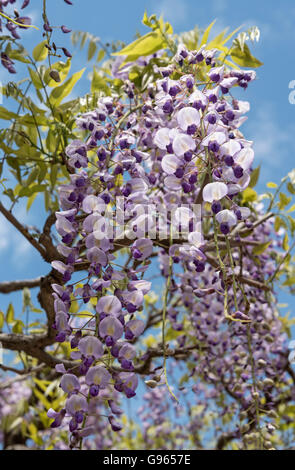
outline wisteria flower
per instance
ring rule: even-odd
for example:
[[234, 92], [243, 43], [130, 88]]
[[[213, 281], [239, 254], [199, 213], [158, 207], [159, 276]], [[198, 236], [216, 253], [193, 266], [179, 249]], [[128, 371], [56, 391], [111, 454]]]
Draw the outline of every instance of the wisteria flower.
[[72, 393], [76, 393], [80, 390], [81, 386], [79, 381], [77, 377], [75, 375], [71, 374], [64, 374], [61, 379], [60, 387], [67, 393], [69, 394]]
[[223, 197], [227, 195], [228, 191], [227, 185], [221, 182], [213, 182], [215, 183], [210, 183], [205, 186], [203, 190], [203, 200], [211, 203], [214, 201], [218, 201], [222, 199]]
[[195, 134], [195, 133], [200, 122], [200, 116], [199, 111], [192, 107], [183, 107], [177, 114], [177, 121], [181, 129], [186, 132], [190, 135]]
[[87, 357], [92, 357], [96, 359], [97, 359], [103, 356], [104, 351], [103, 346], [99, 339], [93, 336], [84, 336], [79, 342], [78, 347], [82, 354]]

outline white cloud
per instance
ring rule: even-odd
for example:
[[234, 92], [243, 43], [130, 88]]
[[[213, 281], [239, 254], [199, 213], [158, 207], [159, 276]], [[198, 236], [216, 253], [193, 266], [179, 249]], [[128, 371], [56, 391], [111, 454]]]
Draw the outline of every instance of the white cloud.
[[189, 11], [187, 3], [183, 0], [163, 0], [158, 3], [154, 4], [154, 10], [157, 15], [163, 15], [164, 20], [168, 21], [174, 26], [179, 25], [183, 23], [188, 19], [188, 15]]

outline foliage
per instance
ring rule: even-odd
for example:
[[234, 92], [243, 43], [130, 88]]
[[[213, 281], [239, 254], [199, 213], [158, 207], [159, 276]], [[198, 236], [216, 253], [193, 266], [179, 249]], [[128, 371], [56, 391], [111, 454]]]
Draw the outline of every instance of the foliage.
[[[238, 183], [239, 189], [221, 197], [206, 198], [204, 189], [220, 179], [218, 172], [224, 163], [225, 153], [221, 158], [210, 141], [190, 172], [197, 178], [171, 191], [181, 194], [182, 202], [192, 203], [192, 194], [203, 207], [202, 229], [205, 244], [193, 245], [194, 253], [192, 258], [178, 251], [172, 235], [152, 243], [154, 250], [145, 257], [136, 242], [111, 240], [109, 247], [92, 252], [85, 233], [93, 232], [82, 223], [91, 212], [89, 196], [101, 196], [110, 209], [116, 195], [133, 196], [135, 179], [150, 182], [142, 190], [152, 200], [159, 191], [168, 199], [162, 160], [172, 152], [155, 143], [156, 132], [180, 125], [173, 109], [163, 117], [157, 110], [165, 105], [158, 93], [162, 85], [184, 87], [170, 94], [171, 105], [177, 110], [186, 105], [190, 95], [189, 79], [208, 98], [221, 80], [209, 75], [217, 68], [234, 92], [239, 85], [245, 89], [255, 76], [255, 72], [239, 69], [263, 65], [251, 54], [247, 41], [259, 39], [259, 31], [254, 28], [242, 33], [223, 31], [211, 40], [214, 22], [203, 32], [198, 29], [179, 35], [174, 34], [172, 26], [161, 18], [144, 13], [143, 24], [150, 30], [127, 45], [120, 42], [105, 46], [99, 38], [84, 32], [73, 32], [73, 47], [87, 48], [87, 61], [92, 65], [90, 91], [83, 97], [68, 99], [86, 69], [71, 71], [71, 53], [62, 48], [65, 58], [60, 56], [52, 38], [53, 33], [44, 8], [43, 14], [45, 37], [30, 54], [14, 36], [1, 35], [0, 46], [5, 65], [24, 64], [26, 77], [18, 81], [9, 81], [1, 88], [7, 104], [0, 107], [0, 116], [6, 123], [1, 131], [1, 183], [9, 210], [0, 202], [0, 211], [38, 251], [44, 260], [53, 265], [49, 274], [35, 280], [0, 283], [0, 292], [7, 293], [23, 289], [23, 312], [19, 316], [11, 303], [6, 312], [0, 312], [0, 339], [5, 349], [15, 351], [14, 366], [1, 365], [3, 370], [13, 374], [0, 385], [1, 430], [4, 448], [10, 448], [18, 444], [40, 449], [97, 448], [172, 448], [228, 448], [259, 449], [284, 448], [294, 442], [294, 372], [288, 357], [288, 340], [294, 320], [280, 312], [275, 295], [278, 289], [294, 290], [294, 211], [295, 179], [293, 170], [278, 184], [270, 181], [266, 194], [259, 195], [255, 189], [262, 168], [253, 169], [251, 164], [241, 169], [249, 177], [246, 184]], [[119, 300], [126, 311], [122, 322], [131, 359], [122, 355], [118, 363], [113, 340], [99, 330], [105, 314], [97, 305], [110, 296]], [[91, 355], [82, 354], [81, 337], [88, 339], [91, 326], [103, 352], [93, 356], [112, 376], [98, 391], [87, 379], [87, 374], [93, 369]], [[132, 283], [141, 281], [155, 254], [158, 258], [163, 290], [162, 299], [145, 284], [141, 300], [135, 305], [125, 297], [135, 291]], [[23, 227], [13, 214], [13, 209], [24, 198], [28, 212], [39, 197], [44, 199], [45, 226], [40, 229]], [[137, 376], [142, 377], [147, 388], [136, 420], [123, 411], [125, 400], [135, 394]], [[192, 132], [196, 141], [211, 136], [205, 116], [210, 106], [207, 102], [201, 113], [201, 135]], [[222, 125], [248, 148], [238, 124], [224, 117]], [[235, 221], [232, 228], [217, 215], [222, 210], [212, 210], [217, 198]], [[237, 99], [230, 108], [225, 85], [218, 100], [230, 110], [239, 110]], [[29, 288], [39, 287], [40, 309], [33, 305]], [[74, 413], [70, 410], [70, 399], [87, 396]], [[103, 135], [93, 142], [94, 119]], [[130, 321], [138, 320], [138, 331], [130, 332]], [[127, 163], [114, 157], [117, 152], [128, 155]], [[38, 314], [33, 323], [26, 320], [30, 312]], [[73, 194], [70, 204], [63, 191]], [[99, 118], [107, 109], [110, 117]], [[127, 372], [129, 383], [127, 387], [123, 378]], [[51, 229], [57, 218], [56, 233]], [[104, 426], [106, 413], [110, 426]], [[147, 416], [147, 406], [154, 412]], [[76, 320], [68, 325], [69, 317]]]

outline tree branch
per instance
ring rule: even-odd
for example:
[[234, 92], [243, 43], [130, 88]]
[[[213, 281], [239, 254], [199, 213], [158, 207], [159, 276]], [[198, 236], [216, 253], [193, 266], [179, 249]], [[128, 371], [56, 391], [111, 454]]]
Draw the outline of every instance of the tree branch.
[[0, 283], [0, 293], [6, 294], [12, 292], [26, 288], [32, 288], [40, 286], [42, 278], [41, 276], [39, 277], [34, 279], [30, 279], [13, 281], [8, 281]]

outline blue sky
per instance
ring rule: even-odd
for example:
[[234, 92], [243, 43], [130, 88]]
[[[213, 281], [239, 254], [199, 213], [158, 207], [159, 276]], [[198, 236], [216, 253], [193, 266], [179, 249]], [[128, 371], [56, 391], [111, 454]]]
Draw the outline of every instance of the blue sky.
[[[280, 3], [263, 0], [249, 0], [245, 2], [238, 2], [234, 0], [208, 0], [204, 2], [193, 0], [152, 0], [148, 1], [128, 0], [113, 0], [106, 2], [94, 0], [73, 0], [74, 6], [70, 7], [61, 0], [48, 0], [48, 17], [54, 25], [65, 24], [73, 30], [88, 31], [100, 37], [103, 42], [120, 39], [127, 43], [132, 41], [137, 30], [143, 34], [147, 29], [140, 23], [145, 9], [149, 13], [163, 13], [165, 19], [171, 22], [176, 32], [182, 32], [193, 28], [197, 24], [204, 29], [213, 19], [217, 19], [214, 31], [216, 34], [227, 26], [232, 30], [243, 24], [242, 30], [254, 25], [258, 26], [261, 31], [260, 42], [252, 47], [253, 52], [264, 64], [258, 71], [258, 79], [247, 90], [239, 95], [252, 104], [249, 118], [242, 129], [247, 138], [253, 140], [256, 154], [256, 165], [262, 163], [261, 181], [258, 188], [263, 191], [267, 181], [278, 181], [293, 167], [295, 146], [295, 105], [290, 104], [288, 98], [290, 91], [288, 87], [290, 81], [295, 79], [295, 2], [288, 0]], [[0, 216], [0, 280], [31, 278], [48, 272], [48, 266], [40, 260], [38, 253]], [[32, 14], [34, 22], [41, 29], [23, 32], [24, 43], [28, 50], [32, 50], [33, 46], [42, 40], [41, 0], [31, 0], [30, 7], [25, 11]], [[38, 202], [33, 205], [31, 212], [27, 215], [24, 207], [20, 205], [16, 210], [17, 218], [29, 225], [40, 225], [40, 212]], [[1, 307], [4, 311], [9, 301], [14, 300], [16, 306], [20, 308], [21, 293], [7, 296], [1, 295]], [[80, 70], [85, 62], [85, 53], [74, 52], [72, 71]], [[85, 77], [74, 91], [75, 95], [89, 91], [90, 84], [85, 73]], [[73, 51], [69, 37], [58, 32], [55, 40]], [[3, 82], [11, 78], [1, 69], [0, 78]], [[292, 299], [281, 295], [280, 300], [287, 300], [292, 307]]]

